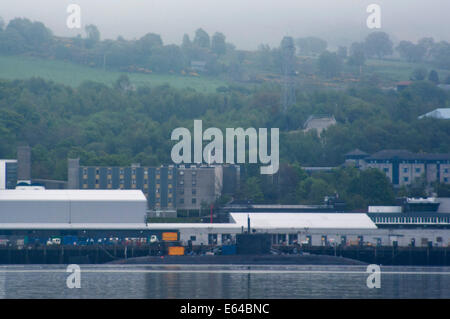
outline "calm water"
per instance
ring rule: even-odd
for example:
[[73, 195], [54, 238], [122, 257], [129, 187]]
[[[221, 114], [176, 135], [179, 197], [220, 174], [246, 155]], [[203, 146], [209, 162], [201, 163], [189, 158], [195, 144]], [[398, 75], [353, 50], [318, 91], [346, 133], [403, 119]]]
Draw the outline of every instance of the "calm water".
[[64, 265], [44, 265], [16, 266], [0, 266], [0, 298], [450, 298], [450, 267], [381, 267], [381, 288], [368, 289], [366, 283], [368, 275], [365, 267], [357, 266], [259, 266], [185, 265], [142, 266], [134, 265], [119, 266], [115, 265], [81, 265], [81, 289], [67, 289], [66, 281], [68, 274]]

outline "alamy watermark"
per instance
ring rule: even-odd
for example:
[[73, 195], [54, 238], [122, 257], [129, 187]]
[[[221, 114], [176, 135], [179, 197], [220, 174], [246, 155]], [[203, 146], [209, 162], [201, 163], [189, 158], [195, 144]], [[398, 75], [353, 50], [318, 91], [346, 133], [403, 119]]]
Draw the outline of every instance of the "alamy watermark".
[[76, 288], [81, 288], [81, 270], [80, 266], [75, 264], [72, 264], [67, 266], [66, 271], [67, 272], [71, 274], [67, 277], [66, 282], [67, 288], [71, 289]]
[[[177, 128], [172, 131], [171, 140], [175, 140], [179, 142], [173, 146], [171, 153], [172, 161], [177, 164], [201, 163], [204, 162], [211, 164], [215, 163], [220, 164], [226, 163], [231, 164], [239, 163], [240, 164], [246, 163], [246, 141], [248, 137], [248, 163], [258, 163], [263, 165], [260, 168], [261, 174], [274, 174], [278, 172], [279, 166], [279, 128], [270, 128], [270, 154], [268, 148], [268, 128], [259, 128], [258, 131], [254, 128], [226, 128], [226, 154], [224, 160], [224, 136], [220, 129], [213, 127], [206, 129], [203, 133], [202, 120], [194, 120], [193, 153], [192, 158], [192, 141], [191, 132], [186, 128]], [[212, 141], [206, 145], [203, 149], [203, 141]], [[235, 140], [237, 140], [236, 151], [235, 157]]]
[[381, 288], [381, 269], [379, 265], [374, 264], [370, 264], [367, 268], [366, 273], [367, 273], [371, 274], [367, 277], [366, 284], [369, 289], [377, 288]]

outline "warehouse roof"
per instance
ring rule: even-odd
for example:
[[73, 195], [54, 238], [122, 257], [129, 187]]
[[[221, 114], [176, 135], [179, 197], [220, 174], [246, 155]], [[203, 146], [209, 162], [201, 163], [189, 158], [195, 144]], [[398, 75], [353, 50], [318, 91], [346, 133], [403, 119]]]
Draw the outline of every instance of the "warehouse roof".
[[235, 220], [238, 225], [247, 227], [247, 217], [250, 217], [250, 224], [251, 228], [261, 228], [265, 229], [276, 228], [317, 228], [356, 229], [376, 229], [377, 227], [373, 222], [366, 214], [356, 213], [231, 213], [231, 217]]
[[44, 190], [38, 190], [32, 189], [28, 190], [21, 189], [19, 190], [0, 190], [0, 201], [147, 201], [141, 190]]

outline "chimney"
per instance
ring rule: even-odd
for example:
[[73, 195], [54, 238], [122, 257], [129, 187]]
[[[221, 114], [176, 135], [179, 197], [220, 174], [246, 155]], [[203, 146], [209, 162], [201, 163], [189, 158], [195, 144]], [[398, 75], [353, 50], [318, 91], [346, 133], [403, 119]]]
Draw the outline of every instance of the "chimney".
[[79, 158], [75, 158], [77, 159], [68, 159], [68, 189], [78, 189], [80, 188], [79, 181]]
[[17, 175], [17, 179], [20, 181], [31, 181], [31, 148], [28, 146], [19, 146], [17, 149], [18, 171]]

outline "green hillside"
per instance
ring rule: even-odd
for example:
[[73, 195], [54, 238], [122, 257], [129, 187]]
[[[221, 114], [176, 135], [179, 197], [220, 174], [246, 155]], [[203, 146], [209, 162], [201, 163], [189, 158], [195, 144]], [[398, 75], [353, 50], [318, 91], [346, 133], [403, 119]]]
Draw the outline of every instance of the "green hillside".
[[0, 79], [25, 79], [33, 77], [39, 77], [74, 87], [78, 87], [82, 82], [88, 80], [106, 84], [111, 86], [117, 79], [120, 75], [125, 74], [129, 77], [131, 82], [137, 87], [142, 86], [155, 86], [167, 83], [176, 88], [185, 88], [189, 87], [202, 92], [211, 92], [215, 91], [217, 87], [226, 85], [225, 82], [214, 78], [203, 76], [191, 76], [160, 74], [152, 74], [126, 73], [114, 71], [104, 71], [100, 69], [92, 68], [71, 63], [54, 60], [41, 59], [32, 57], [20, 56], [0, 56]]

